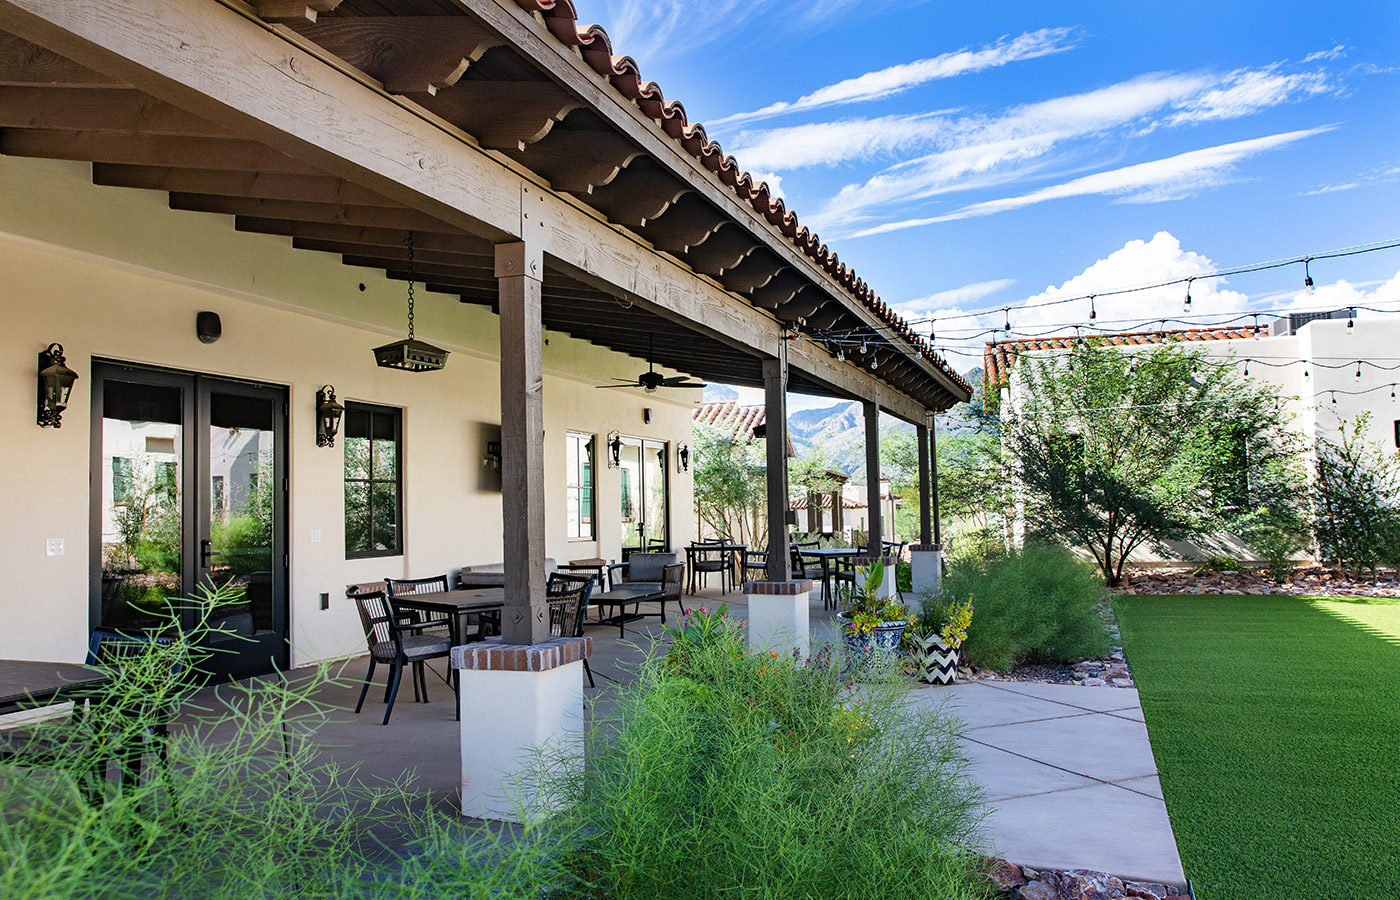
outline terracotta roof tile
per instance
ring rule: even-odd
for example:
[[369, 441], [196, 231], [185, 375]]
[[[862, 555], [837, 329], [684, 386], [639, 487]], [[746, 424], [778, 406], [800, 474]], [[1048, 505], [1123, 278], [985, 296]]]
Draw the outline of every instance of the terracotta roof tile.
[[797, 215], [786, 208], [781, 198], [773, 198], [767, 185], [741, 169], [733, 156], [725, 154], [721, 145], [709, 139], [700, 123], [690, 123], [680, 102], [666, 100], [659, 84], [642, 81], [639, 66], [631, 57], [614, 55], [607, 32], [598, 25], [578, 25], [576, 10], [571, 0], [514, 0], [523, 11], [539, 16], [549, 33], [566, 46], [576, 47], [585, 63], [614, 86], [621, 95], [634, 102], [644, 115], [657, 121], [670, 137], [727, 185], [797, 247], [846, 288], [851, 295], [874, 314], [894, 333], [904, 338], [925, 358], [957, 385], [970, 392], [970, 385], [899, 315], [890, 308], [808, 228], [799, 224]]
[[987, 342], [984, 349], [984, 389], [1005, 387], [1016, 356], [1021, 352], [1070, 348], [1080, 342], [1115, 346], [1150, 345], [1166, 343], [1249, 339], [1255, 336], [1254, 329], [1222, 327], [1174, 330], [1166, 330], [1028, 339], [1013, 341]]

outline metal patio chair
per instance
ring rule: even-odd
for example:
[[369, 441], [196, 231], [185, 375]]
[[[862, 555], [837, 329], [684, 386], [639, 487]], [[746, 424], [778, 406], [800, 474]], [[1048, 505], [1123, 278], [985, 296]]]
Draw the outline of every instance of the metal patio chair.
[[382, 724], [388, 725], [404, 666], [411, 666], [416, 702], [421, 688], [422, 702], [427, 702], [427, 688], [424, 667], [427, 660], [450, 656], [451, 643], [446, 632], [424, 633], [424, 625], [414, 621], [410, 615], [395, 612], [390, 598], [385, 591], [352, 592], [365, 631], [370, 657], [368, 669], [355, 709], [356, 714], [360, 712], [377, 664], [384, 663], [392, 667], [385, 694], [386, 710]]

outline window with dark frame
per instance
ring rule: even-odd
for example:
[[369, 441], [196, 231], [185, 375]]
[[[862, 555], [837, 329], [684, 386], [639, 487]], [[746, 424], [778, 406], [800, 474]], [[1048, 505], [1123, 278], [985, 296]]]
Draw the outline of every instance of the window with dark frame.
[[346, 402], [342, 428], [345, 462], [345, 541], [347, 558], [355, 558], [398, 555], [402, 553], [401, 409]]
[[596, 535], [594, 509], [594, 474], [595, 436], [570, 432], [566, 436], [566, 466], [568, 537], [572, 539], [594, 539]]

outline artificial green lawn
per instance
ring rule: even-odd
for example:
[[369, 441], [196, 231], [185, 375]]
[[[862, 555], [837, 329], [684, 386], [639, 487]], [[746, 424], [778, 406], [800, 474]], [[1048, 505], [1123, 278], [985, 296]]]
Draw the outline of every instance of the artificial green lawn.
[[1400, 600], [1371, 598], [1304, 598], [1277, 596], [1122, 596], [1113, 601], [1126, 654], [1136, 680], [1165, 797], [1186, 875], [1193, 880], [1199, 900], [1400, 897]]

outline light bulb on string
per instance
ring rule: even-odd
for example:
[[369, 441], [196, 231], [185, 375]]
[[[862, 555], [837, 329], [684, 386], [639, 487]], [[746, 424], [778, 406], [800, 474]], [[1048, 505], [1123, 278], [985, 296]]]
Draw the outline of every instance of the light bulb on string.
[[1354, 307], [1350, 307], [1348, 313], [1348, 319], [1346, 329], [1346, 335], [1351, 336], [1354, 330]]
[[1183, 303], [1183, 314], [1189, 314], [1192, 308], [1191, 285], [1195, 278], [1187, 278], [1187, 285], [1185, 297]]
[[1336, 392], [1332, 390], [1331, 395], [1331, 404], [1336, 406]]
[[1360, 381], [1362, 376], [1361, 367], [1361, 362], [1357, 361], [1357, 366], [1354, 377], [1356, 381]]
[[1253, 340], [1259, 340], [1261, 332], [1258, 313], [1254, 314], [1253, 336]]
[[1009, 313], [1009, 308], [1005, 308], [1004, 311], [1005, 320], [1004, 318], [1004, 329], [1009, 336], [1011, 329], [1010, 330]]
[[1091, 309], [1089, 316], [1090, 321], [1096, 320], [1095, 295], [1090, 295]]
[[878, 368], [878, 354], [874, 354], [876, 355], [872, 355], [871, 364], [871, 369], [874, 370]]
[[1315, 295], [1315, 289], [1314, 280], [1310, 274], [1310, 266], [1311, 258], [1304, 259], [1305, 273], [1305, 288], [1308, 295]]
[[1394, 404], [1396, 398], [1396, 384], [1392, 383], [1391, 387], [1390, 398]]
[[1249, 364], [1250, 360], [1246, 358], [1243, 372], [1243, 376], [1248, 377], [1249, 375]]
[[1303, 374], [1305, 381], [1310, 380], [1310, 375], [1309, 368], [1305, 362], [1305, 366]]
[[844, 362], [846, 358], [844, 348], [843, 346], [838, 346], [837, 353], [837, 357], [839, 361]]
[[868, 346], [865, 338], [863, 336], [862, 339], [859, 350], [862, 355], [866, 354], [868, 351]]

